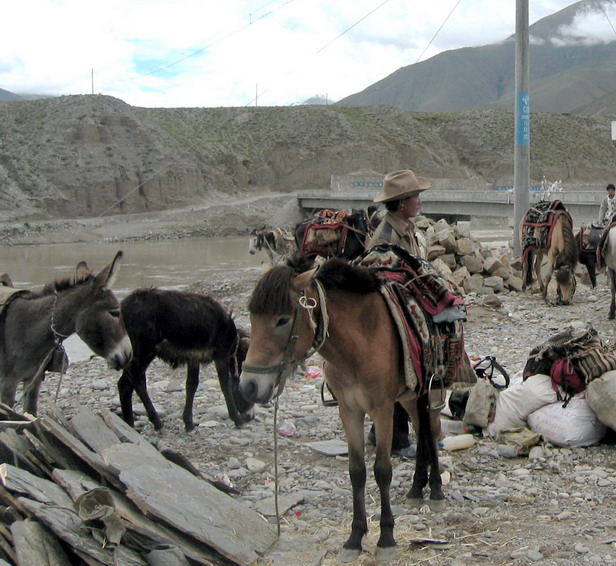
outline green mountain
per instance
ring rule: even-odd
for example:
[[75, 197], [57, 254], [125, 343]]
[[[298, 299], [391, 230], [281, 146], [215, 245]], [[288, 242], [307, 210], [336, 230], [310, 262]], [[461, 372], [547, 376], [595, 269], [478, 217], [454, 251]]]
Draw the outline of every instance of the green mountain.
[[[531, 110], [541, 112], [602, 113], [616, 113], [616, 31], [609, 43], [591, 42], [589, 38], [572, 33], [578, 19], [593, 13], [606, 18], [605, 7], [616, 5], [616, 0], [583, 0], [533, 24], [529, 29], [529, 61]], [[388, 105], [412, 111], [446, 112], [479, 108], [513, 109], [515, 89], [515, 36], [495, 44], [447, 51], [425, 61], [404, 67], [361, 91], [336, 102], [343, 106]]]

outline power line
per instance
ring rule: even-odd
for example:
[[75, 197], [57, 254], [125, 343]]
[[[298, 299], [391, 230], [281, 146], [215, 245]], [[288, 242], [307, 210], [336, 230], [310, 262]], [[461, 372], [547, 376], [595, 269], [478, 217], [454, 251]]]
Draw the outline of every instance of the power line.
[[461, 2], [463, 0], [458, 0], [458, 1], [445, 19], [429, 42], [424, 49], [418, 58], [416, 62], [417, 63], [420, 61], [427, 50], [431, 45], [438, 35], [448, 20]]
[[316, 55], [317, 54], [324, 50], [341, 37], [379, 9], [391, 0], [386, 0], [383, 2], [354, 23], [348, 28], [341, 33], [335, 38], [325, 45], [316, 51]]
[[[295, 1], [296, 0], [287, 0], [275, 8], [259, 16], [253, 20], [251, 12], [250, 17], [250, 21], [243, 26], [228, 33], [222, 37], [212, 42], [189, 53], [184, 56], [165, 65], [160, 66], [147, 73], [141, 73], [135, 76], [133, 80], [144, 77], [150, 76], [156, 74], [188, 59], [196, 56], [206, 51], [216, 45], [243, 31], [263, 19], [271, 15], [280, 9]], [[273, 2], [269, 1], [262, 5], [258, 10]]]

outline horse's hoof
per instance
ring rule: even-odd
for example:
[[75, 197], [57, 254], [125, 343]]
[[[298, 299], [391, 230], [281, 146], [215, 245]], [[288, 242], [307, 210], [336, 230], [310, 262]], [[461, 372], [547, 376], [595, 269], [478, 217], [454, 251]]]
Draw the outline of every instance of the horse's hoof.
[[359, 556], [362, 550], [358, 549], [349, 549], [343, 548], [340, 552], [338, 556], [339, 561], [343, 563], [349, 563], [355, 561]]
[[383, 562], [387, 562], [391, 561], [394, 556], [396, 552], [396, 546], [391, 546], [387, 547], [377, 547], [375, 557], [377, 561]]
[[434, 512], [440, 512], [444, 511], [446, 507], [446, 503], [445, 499], [430, 499], [429, 502], [430, 509]]
[[424, 503], [424, 502], [423, 498], [408, 497], [408, 501], [411, 508], [415, 509], [419, 509]]
[[611, 320], [613, 320], [615, 318], [615, 314], [611, 313], [608, 315], [608, 319]]

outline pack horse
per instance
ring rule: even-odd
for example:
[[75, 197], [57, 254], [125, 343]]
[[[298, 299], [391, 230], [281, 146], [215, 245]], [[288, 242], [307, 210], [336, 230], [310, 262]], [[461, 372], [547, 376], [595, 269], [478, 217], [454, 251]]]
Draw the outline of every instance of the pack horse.
[[[531, 208], [521, 220], [519, 233], [522, 251], [523, 271], [523, 291], [534, 282], [533, 272], [536, 276], [543, 298], [547, 301], [548, 286], [554, 273], [557, 286], [557, 303], [563, 305], [570, 304], [576, 289], [575, 269], [578, 263], [579, 249], [574, 236], [572, 218], [561, 201], [541, 201]], [[546, 275], [542, 277], [542, 262], [547, 257]]]
[[[390, 559], [395, 545], [393, 516], [390, 504], [392, 419], [395, 401], [401, 402], [412, 416], [417, 436], [418, 449], [414, 479], [407, 496], [416, 505], [421, 504], [424, 486], [430, 485], [430, 506], [437, 510], [443, 508], [444, 502], [436, 442], [432, 432], [435, 412], [430, 412], [428, 379], [420, 380], [416, 373], [414, 386], [408, 382], [405, 367], [413, 357], [416, 371], [430, 366], [416, 365], [418, 355], [408, 356], [384, 291], [385, 284], [377, 269], [366, 268], [340, 258], [329, 258], [316, 269], [313, 262], [299, 256], [266, 272], [259, 280], [250, 299], [251, 340], [240, 379], [240, 389], [247, 400], [263, 404], [282, 392], [286, 377], [300, 361], [318, 351], [326, 361], [324, 368], [327, 383], [338, 402], [340, 415], [347, 439], [349, 455], [349, 472], [353, 493], [353, 517], [351, 534], [345, 543], [342, 555], [343, 562], [353, 560], [360, 554], [367, 525], [365, 501], [366, 465], [364, 459], [364, 421], [366, 413], [373, 419], [376, 429], [376, 456], [374, 471], [381, 498], [380, 535], [377, 545], [377, 558]], [[424, 280], [420, 277], [414, 281], [422, 286]]]
[[264, 251], [267, 255], [269, 259], [269, 263], [273, 265], [281, 259], [297, 251], [297, 248], [293, 234], [286, 230], [280, 228], [272, 229], [264, 228], [258, 229], [253, 229], [249, 237], [249, 254], [254, 255], [260, 251]]

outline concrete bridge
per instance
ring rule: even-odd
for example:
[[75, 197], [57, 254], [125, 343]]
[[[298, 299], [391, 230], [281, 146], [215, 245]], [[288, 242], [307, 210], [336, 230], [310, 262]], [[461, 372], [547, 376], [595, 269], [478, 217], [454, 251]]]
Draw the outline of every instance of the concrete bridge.
[[[496, 222], [500, 219], [510, 227], [514, 223], [514, 194], [506, 190], [445, 190], [439, 189], [422, 192], [422, 214], [435, 219], [444, 218], [451, 223], [459, 220], [490, 219]], [[374, 204], [372, 200], [378, 189], [347, 191], [298, 191], [298, 204], [305, 212], [308, 217], [313, 211], [323, 209], [365, 209]], [[561, 200], [571, 214], [575, 226], [588, 225], [597, 219], [600, 203], [606, 192], [584, 191], [552, 192], [548, 197], [552, 200]], [[541, 191], [530, 191], [529, 200], [531, 207], [534, 202], [538, 202], [545, 193]]]

